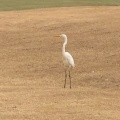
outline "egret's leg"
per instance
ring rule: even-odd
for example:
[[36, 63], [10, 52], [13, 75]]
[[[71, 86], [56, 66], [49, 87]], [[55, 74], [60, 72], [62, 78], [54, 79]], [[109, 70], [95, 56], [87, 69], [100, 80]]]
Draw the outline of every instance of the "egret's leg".
[[71, 77], [70, 72], [69, 70], [69, 74], [70, 84], [70, 90], [71, 88]]
[[66, 83], [67, 73], [65, 69], [65, 78], [64, 89], [66, 87]]

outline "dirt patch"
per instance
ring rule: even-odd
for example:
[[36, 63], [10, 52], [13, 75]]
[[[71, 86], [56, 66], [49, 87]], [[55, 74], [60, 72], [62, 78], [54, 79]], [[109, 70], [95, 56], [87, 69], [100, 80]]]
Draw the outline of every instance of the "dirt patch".
[[[99, 120], [103, 119], [108, 120], [120, 120], [120, 99], [119, 95], [120, 85], [120, 24], [120, 7], [72, 7], [70, 8], [58, 8], [31, 10], [4, 12], [0, 12], [0, 69], [0, 116], [2, 120], [34, 120], [38, 119], [42, 120], [87, 120], [85, 119], [94, 120]], [[72, 73], [72, 90], [69, 89], [69, 81], [67, 81], [67, 88], [63, 89], [64, 78], [64, 74], [61, 56], [61, 49], [63, 41], [59, 38], [55, 38], [54, 36], [64, 33], [68, 36], [68, 43], [65, 50], [68, 51], [74, 56], [76, 66]]]

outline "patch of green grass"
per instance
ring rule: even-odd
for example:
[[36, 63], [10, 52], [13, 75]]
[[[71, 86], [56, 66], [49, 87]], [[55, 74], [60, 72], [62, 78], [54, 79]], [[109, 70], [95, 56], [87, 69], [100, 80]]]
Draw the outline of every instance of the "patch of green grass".
[[120, 4], [120, 0], [0, 0], [0, 9], [1, 11], [6, 10], [20, 10], [27, 9], [42, 8], [58, 7], [78, 6], [119, 6]]

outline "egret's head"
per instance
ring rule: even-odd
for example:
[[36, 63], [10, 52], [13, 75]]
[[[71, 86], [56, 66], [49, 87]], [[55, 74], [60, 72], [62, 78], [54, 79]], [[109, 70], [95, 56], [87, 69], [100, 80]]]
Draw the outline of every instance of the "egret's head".
[[59, 36], [63, 38], [67, 37], [65, 34], [62, 34]]
[[64, 34], [62, 34], [55, 37], [60, 37], [64, 39], [67, 39], [67, 36]]
[[62, 37], [64, 39], [68, 38], [67, 37], [65, 34], [61, 34], [60, 37]]

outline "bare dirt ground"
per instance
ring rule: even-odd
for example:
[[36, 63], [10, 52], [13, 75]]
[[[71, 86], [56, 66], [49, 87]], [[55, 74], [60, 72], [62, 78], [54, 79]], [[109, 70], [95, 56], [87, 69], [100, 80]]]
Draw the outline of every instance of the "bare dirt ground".
[[[70, 8], [54, 8], [48, 9], [26, 10], [22, 11], [0, 12], [0, 120], [120, 120], [120, 7], [72, 7]], [[67, 88], [63, 89], [64, 79], [64, 74], [61, 55], [61, 48], [64, 40], [53, 37], [62, 33], [68, 34], [68, 43], [66, 49], [68, 51], [72, 54], [75, 60], [76, 67], [72, 72], [72, 89], [69, 89], [69, 81], [67, 81]]]

